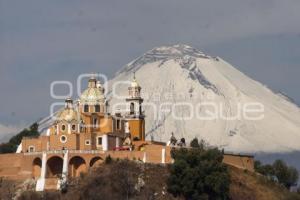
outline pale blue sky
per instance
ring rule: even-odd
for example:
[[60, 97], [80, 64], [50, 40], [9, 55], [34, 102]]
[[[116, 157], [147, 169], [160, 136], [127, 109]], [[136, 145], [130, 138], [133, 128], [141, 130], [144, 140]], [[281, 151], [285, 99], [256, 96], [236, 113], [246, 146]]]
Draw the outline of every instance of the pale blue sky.
[[75, 81], [78, 75], [82, 73], [97, 72], [105, 73], [110, 77], [125, 64], [149, 50], [157, 46], [180, 43], [185, 43], [201, 50], [208, 54], [221, 57], [251, 77], [267, 85], [275, 91], [282, 91], [300, 103], [299, 79], [300, 69], [300, 0], [243, 0], [210, 1], [192, 0], [111, 0], [107, 1], [99, 0], [80, 1], [76, 0], [50, 0], [46, 1], [36, 0], [0, 0], [0, 124], [11, 125], [17, 125], [21, 123], [30, 123], [41, 117], [48, 115], [51, 102], [56, 101], [50, 98], [50, 83], [55, 80], [62, 80]]

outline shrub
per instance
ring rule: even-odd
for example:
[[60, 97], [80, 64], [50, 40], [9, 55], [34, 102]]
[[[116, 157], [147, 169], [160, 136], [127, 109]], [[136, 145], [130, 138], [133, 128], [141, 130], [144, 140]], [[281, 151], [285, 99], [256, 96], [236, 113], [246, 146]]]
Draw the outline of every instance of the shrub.
[[172, 150], [172, 156], [175, 161], [170, 170], [170, 176], [167, 183], [168, 185], [168, 191], [175, 196], [183, 196], [187, 199], [215, 199], [213, 200], [222, 199], [228, 199], [229, 193], [230, 177], [226, 166], [222, 163], [223, 157], [222, 152], [217, 149], [209, 149], [205, 150], [202, 148], [186, 149], [182, 148], [177, 150]]
[[197, 138], [195, 138], [190, 142], [190, 146], [194, 148], [199, 148], [200, 147], [199, 142]]
[[113, 161], [110, 155], [108, 155], [105, 159], [105, 164], [109, 164]]

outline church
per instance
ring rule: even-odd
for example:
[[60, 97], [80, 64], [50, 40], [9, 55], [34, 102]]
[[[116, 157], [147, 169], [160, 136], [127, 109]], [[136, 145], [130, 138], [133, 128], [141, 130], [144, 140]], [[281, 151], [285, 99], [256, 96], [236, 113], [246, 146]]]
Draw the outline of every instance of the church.
[[128, 89], [128, 96], [126, 99], [128, 113], [115, 113], [113, 116], [109, 111], [109, 104], [104, 94], [104, 89], [100, 83], [95, 77], [91, 77], [88, 82], [88, 86], [84, 91], [79, 98], [79, 100], [74, 103], [71, 98], [65, 99], [65, 107], [54, 116], [54, 122], [48, 130], [46, 135], [35, 138], [23, 138], [19, 152], [37, 152], [59, 150], [98, 150], [105, 151], [126, 148], [131, 148], [131, 141], [145, 141], [145, 122], [142, 104], [143, 100], [141, 97], [141, 89], [135, 77]]
[[[53, 121], [48, 128], [45, 134], [35, 137], [24, 137], [21, 142], [16, 153], [6, 154], [0, 154], [0, 177], [15, 180], [24, 180], [31, 179], [35, 181], [36, 185], [36, 191], [53, 190], [60, 190], [70, 177], [77, 177], [103, 162], [109, 156], [116, 159], [129, 159], [144, 163], [165, 164], [172, 163], [171, 149], [176, 147], [163, 142], [151, 141], [147, 141], [145, 137], [145, 114], [143, 108], [143, 99], [141, 96], [141, 87], [134, 76], [128, 89], [127, 97], [124, 101], [126, 108], [126, 112], [117, 112], [113, 114], [109, 112], [109, 103], [106, 98], [104, 88], [96, 78], [92, 76], [87, 83], [87, 87], [76, 102], [70, 98], [66, 98], [64, 107], [55, 113], [53, 117]], [[249, 155], [233, 154], [224, 153], [223, 163], [247, 170], [254, 171], [254, 161], [253, 156]]]

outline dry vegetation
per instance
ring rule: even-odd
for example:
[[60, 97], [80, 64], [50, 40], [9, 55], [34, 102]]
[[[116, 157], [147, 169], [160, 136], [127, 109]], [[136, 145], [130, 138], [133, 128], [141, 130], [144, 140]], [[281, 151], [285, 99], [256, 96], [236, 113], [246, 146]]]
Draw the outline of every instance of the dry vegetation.
[[[51, 191], [43, 193], [38, 193], [31, 191], [24, 192], [18, 199], [25, 200], [51, 199], [60, 200], [80, 200], [87, 199], [91, 200], [106, 199], [112, 200], [117, 199], [133, 199], [137, 200], [152, 199], [165, 200], [184, 199], [182, 198], [175, 198], [167, 192], [166, 180], [169, 175], [169, 168], [165, 166], [148, 164], [143, 164], [127, 161], [120, 161], [109, 164], [104, 164], [94, 169], [89, 173], [71, 181], [67, 193], [63, 194], [59, 192]], [[297, 194], [290, 194], [285, 188], [278, 185], [267, 180], [263, 177], [253, 173], [230, 167], [229, 169], [231, 178], [230, 193], [231, 200], [295, 200], [300, 199]], [[11, 200], [17, 187], [15, 182], [2, 180], [0, 183], [0, 200]]]
[[13, 198], [15, 193], [17, 189], [16, 189], [18, 184], [21, 184], [13, 181], [12, 181], [1, 178], [0, 179], [0, 198], [1, 200], [4, 199], [6, 200], [11, 199]]
[[268, 180], [263, 176], [250, 172], [241, 170], [236, 168], [230, 167], [231, 184], [230, 187], [230, 196], [232, 200], [296, 200], [300, 200], [300, 196], [295, 193], [291, 193], [283, 186], [278, 185], [278, 184]]
[[41, 194], [34, 192], [26, 192], [18, 199], [23, 200], [29, 200], [42, 199], [42, 194], [44, 199], [67, 200], [97, 200], [101, 199], [103, 200], [107, 199], [112, 200], [134, 199], [138, 200], [153, 199], [163, 200], [170, 199], [181, 199], [179, 198], [175, 198], [170, 194], [167, 191], [166, 181], [168, 176], [168, 167], [159, 165], [147, 164], [143, 164], [141, 163], [124, 160], [122, 161], [115, 161], [109, 164], [102, 165], [92, 170], [87, 174], [82, 174], [79, 178], [71, 180], [68, 190], [65, 194], [62, 194], [54, 191]]

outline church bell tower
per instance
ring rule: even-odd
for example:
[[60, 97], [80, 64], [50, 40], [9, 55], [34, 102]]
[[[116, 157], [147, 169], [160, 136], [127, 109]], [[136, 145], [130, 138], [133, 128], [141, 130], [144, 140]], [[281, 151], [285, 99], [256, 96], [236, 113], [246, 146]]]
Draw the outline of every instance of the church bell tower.
[[145, 140], [145, 125], [143, 109], [142, 105], [143, 101], [143, 99], [141, 96], [141, 88], [137, 81], [134, 73], [133, 81], [131, 83], [130, 88], [129, 86], [128, 90], [129, 94], [127, 99], [126, 97], [126, 101], [128, 104], [128, 110], [127, 119], [129, 126], [131, 137], [134, 140]]

